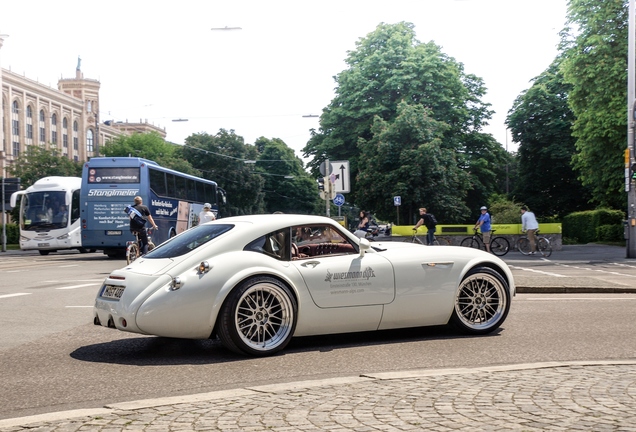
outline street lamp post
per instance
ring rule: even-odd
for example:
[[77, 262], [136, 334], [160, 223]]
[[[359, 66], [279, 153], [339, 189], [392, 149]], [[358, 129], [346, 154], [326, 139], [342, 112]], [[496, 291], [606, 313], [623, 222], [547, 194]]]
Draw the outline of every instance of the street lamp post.
[[634, 105], [636, 102], [636, 33], [635, 21], [636, 15], [636, 0], [629, 0], [628, 27], [628, 73], [627, 106], [628, 115], [627, 122], [627, 145], [625, 159], [626, 164], [625, 171], [625, 188], [628, 195], [627, 224], [627, 258], [636, 258], [636, 183], [631, 177], [631, 168], [635, 162], [634, 133], [635, 124], [634, 109]]

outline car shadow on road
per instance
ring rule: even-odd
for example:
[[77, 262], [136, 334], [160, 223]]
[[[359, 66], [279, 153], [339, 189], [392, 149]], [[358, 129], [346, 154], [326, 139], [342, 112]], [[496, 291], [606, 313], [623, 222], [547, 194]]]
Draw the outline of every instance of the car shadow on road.
[[[79, 361], [141, 366], [207, 365], [251, 360], [252, 356], [236, 354], [226, 349], [218, 339], [199, 340], [179, 339], [151, 336], [136, 336], [83, 346], [77, 349], [69, 355]], [[343, 349], [434, 340], [497, 337], [503, 329], [499, 329], [487, 335], [469, 336], [459, 332], [448, 326], [427, 327], [315, 336], [295, 337], [285, 349], [274, 355], [274, 357], [307, 352], [326, 352]]]

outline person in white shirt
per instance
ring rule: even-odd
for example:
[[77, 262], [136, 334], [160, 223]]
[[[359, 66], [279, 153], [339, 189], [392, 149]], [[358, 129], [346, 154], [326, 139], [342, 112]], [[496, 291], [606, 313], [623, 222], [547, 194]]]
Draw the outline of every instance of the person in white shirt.
[[207, 222], [214, 221], [216, 218], [214, 214], [211, 210], [211, 206], [209, 203], [205, 203], [203, 208], [201, 212], [199, 214], [199, 224], [202, 224]]
[[536, 251], [536, 232], [539, 227], [537, 220], [533, 212], [529, 211], [526, 206], [522, 206], [521, 209], [522, 232], [526, 232], [529, 240], [531, 249], [530, 254], [534, 255]]

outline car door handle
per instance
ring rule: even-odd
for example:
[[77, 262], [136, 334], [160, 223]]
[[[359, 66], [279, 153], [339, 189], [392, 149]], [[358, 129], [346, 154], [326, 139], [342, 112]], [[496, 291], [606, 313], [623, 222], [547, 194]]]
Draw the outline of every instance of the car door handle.
[[305, 267], [311, 266], [313, 268], [320, 264], [320, 261], [313, 260], [311, 261], [304, 262], [301, 264], [304, 268]]

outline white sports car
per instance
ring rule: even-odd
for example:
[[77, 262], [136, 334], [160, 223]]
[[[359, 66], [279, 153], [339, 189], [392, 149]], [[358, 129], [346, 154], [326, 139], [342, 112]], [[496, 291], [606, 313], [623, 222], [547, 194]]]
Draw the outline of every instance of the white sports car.
[[270, 355], [284, 348], [293, 336], [301, 336], [451, 324], [469, 334], [486, 334], [498, 328], [506, 319], [515, 290], [513, 277], [507, 265], [497, 257], [474, 248], [425, 246], [400, 242], [372, 242], [357, 238], [332, 219], [317, 216], [274, 214], [224, 218], [192, 228], [169, 240], [123, 269], [113, 271], [105, 280], [96, 297], [94, 311], [94, 324], [130, 332], [176, 338], [203, 339], [218, 336], [223, 345], [232, 351], [257, 356]]

